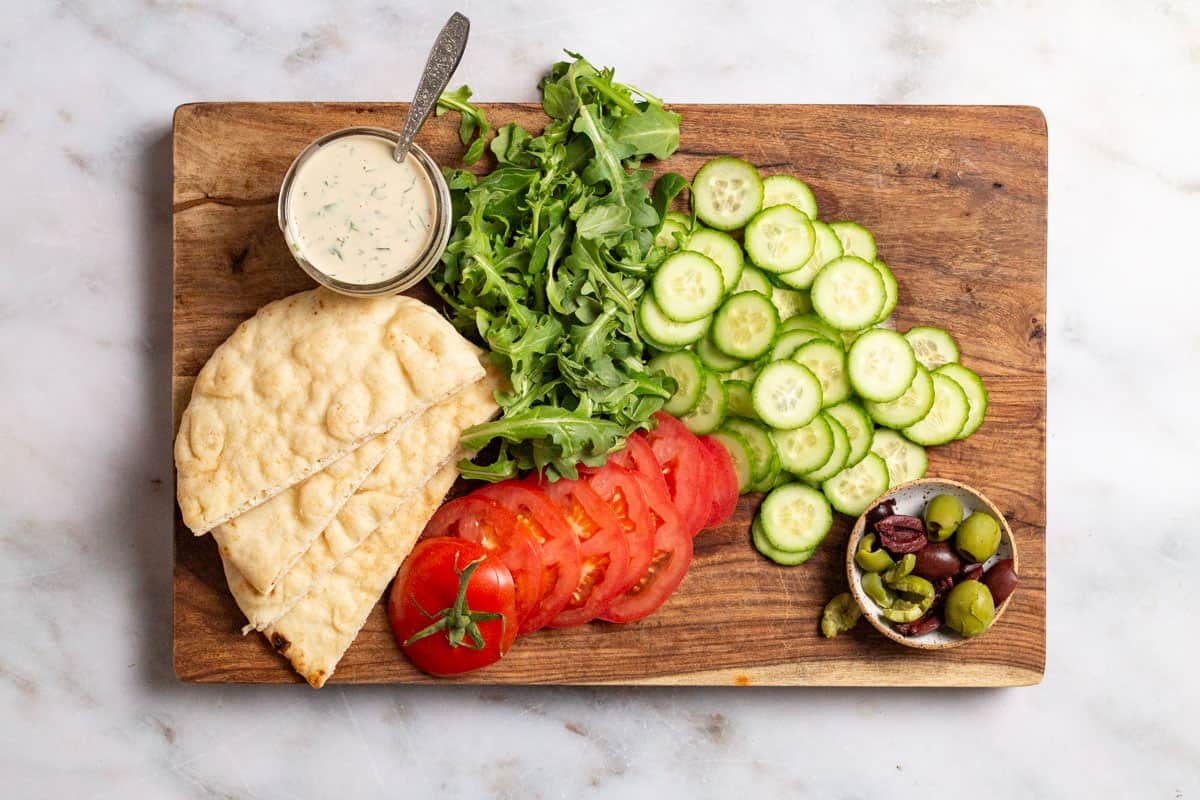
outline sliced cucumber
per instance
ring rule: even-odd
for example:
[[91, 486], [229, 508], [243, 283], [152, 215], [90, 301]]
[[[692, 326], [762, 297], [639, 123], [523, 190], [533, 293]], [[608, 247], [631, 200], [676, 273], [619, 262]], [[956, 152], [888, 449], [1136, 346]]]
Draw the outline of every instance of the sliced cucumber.
[[741, 280], [744, 264], [744, 256], [742, 248], [734, 239], [724, 232], [705, 228], [700, 228], [692, 233], [684, 249], [701, 253], [711, 259], [721, 269], [725, 293], [732, 292]]
[[950, 333], [943, 329], [927, 326], [916, 326], [904, 334], [911, 346], [918, 361], [931, 371], [947, 363], [958, 363], [960, 355], [959, 348]]
[[826, 413], [842, 424], [850, 442], [850, 447], [846, 467], [851, 467], [859, 463], [870, 450], [874, 438], [875, 426], [870, 418], [860, 405], [852, 401], [844, 401], [826, 409]]
[[745, 161], [730, 157], [717, 157], [702, 166], [693, 179], [691, 193], [695, 212], [700, 221], [712, 228], [728, 231], [744, 227], [762, 207], [763, 193], [763, 184], [754, 166]]
[[792, 176], [784, 175], [772, 175], [763, 179], [763, 208], [784, 204], [788, 204], [800, 210], [811, 220], [816, 220], [818, 213], [817, 203], [812, 191], [804, 182]]
[[884, 283], [886, 297], [884, 305], [879, 314], [876, 323], [881, 323], [891, 315], [898, 303], [898, 287], [897, 282], [892, 272], [885, 263], [877, 259], [871, 263], [880, 273]]
[[838, 345], [822, 339], [811, 341], [799, 347], [790, 359], [807, 368], [820, 380], [822, 392], [822, 402], [824, 406], [833, 406], [847, 399], [850, 395], [851, 389], [846, 370], [846, 355]]
[[780, 333], [771, 351], [770, 360], [774, 361], [791, 358], [800, 347], [808, 342], [815, 340], [829, 341], [817, 333], [810, 330], [793, 330]]
[[877, 254], [876, 244], [873, 236], [869, 230], [857, 223], [849, 221], [830, 222], [830, 227], [838, 237], [842, 244], [844, 254], [857, 257], [869, 263], [875, 261]]
[[986, 388], [980, 377], [973, 371], [957, 363], [943, 365], [937, 369], [935, 374], [943, 374], [955, 381], [965, 391], [970, 407], [970, 412], [966, 423], [957, 438], [964, 439], [973, 434], [983, 424], [989, 401], [989, 396]]
[[710, 435], [723, 445], [730, 455], [738, 481], [738, 490], [740, 495], [748, 492], [752, 482], [752, 467], [753, 461], [750, 448], [745, 438], [739, 433], [729, 430], [719, 430]]
[[655, 239], [655, 245], [663, 248], [669, 252], [673, 252], [679, 249], [688, 238], [690, 227], [689, 222], [682, 222], [668, 214], [665, 218]]
[[759, 268], [772, 273], [783, 273], [800, 269], [811, 257], [814, 247], [814, 233], [810, 219], [799, 209], [788, 204], [783, 204], [764, 209], [754, 216], [745, 229], [743, 240], [745, 249], [752, 262]]
[[679, 417], [692, 411], [699, 405], [705, 388], [707, 372], [695, 354], [687, 350], [657, 355], [647, 363], [647, 367], [652, 372], [662, 372], [675, 380], [676, 388], [670, 399], [664, 404], [663, 409], [666, 413]]
[[824, 415], [818, 415], [809, 424], [793, 430], [775, 430], [770, 433], [775, 445], [782, 469], [801, 476], [820, 467], [828, 461], [834, 450], [834, 436], [829, 423]]
[[804, 480], [817, 484], [832, 477], [845, 467], [849, 456], [850, 446], [848, 435], [840, 423], [830, 415], [823, 412], [822, 416], [830, 426], [834, 441], [834, 448], [826, 462], [815, 470], [811, 471], [803, 476]]
[[668, 256], [660, 265], [653, 276], [652, 289], [656, 302], [664, 314], [673, 321], [680, 323], [692, 322], [706, 318], [717, 309], [724, 297], [725, 287], [721, 269], [708, 257], [699, 252], [681, 251]]
[[728, 356], [721, 352], [712, 341], [712, 333], [710, 328], [710, 332], [695, 344], [695, 351], [703, 365], [712, 370], [723, 373], [729, 372], [737, 369], [743, 365], [743, 361]]
[[820, 336], [836, 343], [841, 339], [839, 331], [826, 323], [814, 314], [804, 314], [790, 318], [780, 326], [782, 331], [803, 330], [808, 330], [819, 334]]
[[762, 366], [760, 362], [757, 361], [744, 364], [742, 366], [727, 372], [722, 375], [722, 379], [726, 381], [742, 381], [748, 384], [752, 384]]
[[712, 317], [707, 317], [693, 322], [681, 323], [673, 321], [666, 317], [655, 301], [652, 293], [645, 293], [639, 305], [638, 312], [639, 331], [650, 344], [661, 350], [669, 350], [694, 343], [706, 334], [712, 322]]
[[772, 561], [782, 566], [796, 566], [808, 561], [815, 552], [816, 548], [795, 552], [785, 551], [773, 546], [764, 534], [759, 519], [757, 517], [752, 524], [751, 531], [753, 545], [758, 552]]
[[745, 360], [755, 359], [768, 352], [775, 339], [779, 325], [779, 314], [768, 297], [756, 292], [740, 292], [727, 299], [716, 313], [713, 326], [713, 340], [719, 350], [729, 356]]
[[826, 265], [814, 279], [811, 291], [811, 298], [814, 309], [821, 319], [839, 330], [858, 330], [870, 326], [877, 320], [886, 300], [886, 290], [880, 273], [868, 262], [853, 256], [843, 256]]
[[858, 517], [877, 499], [888, 490], [890, 483], [888, 468], [883, 458], [874, 453], [867, 453], [860, 462], [843, 470], [823, 483], [822, 488], [825, 495], [837, 511], [852, 517]]
[[822, 388], [819, 379], [806, 367], [793, 361], [783, 360], [767, 364], [755, 379], [752, 389], [753, 408], [761, 420], [774, 428], [785, 430], [795, 429], [809, 423], [820, 411], [822, 404]]
[[715, 431], [725, 419], [727, 404], [726, 390], [720, 378], [713, 372], [705, 370], [701, 396], [697, 406], [679, 418], [694, 435], [704, 435]]
[[861, 335], [851, 347], [848, 358], [848, 374], [853, 389], [865, 399], [877, 402], [887, 402], [897, 399], [909, 388], [916, 373], [917, 362], [906, 339], [898, 333], [884, 329], [872, 329]]
[[694, 226], [694, 219], [689, 215], [679, 211], [668, 211], [665, 215], [665, 220], [672, 220], [683, 226], [685, 230], [689, 232], [693, 230]]
[[758, 518], [763, 535], [772, 546], [780, 550], [796, 553], [813, 550], [824, 540], [832, 527], [833, 519], [829, 501], [819, 490], [801, 483], [792, 483], [777, 488], [770, 492], [761, 505]]
[[894, 430], [880, 429], [875, 432], [871, 450], [885, 460], [888, 470], [890, 488], [923, 477], [927, 469], [927, 456], [923, 447], [908, 440]]
[[757, 419], [753, 406], [751, 395], [751, 383], [740, 380], [726, 380], [725, 385], [727, 400], [726, 411], [727, 415], [753, 419]]
[[744, 418], [728, 417], [720, 430], [739, 434], [747, 443], [751, 467], [751, 488], [773, 478], [780, 468], [778, 456], [767, 428], [760, 423]]
[[812, 309], [810, 297], [807, 292], [777, 287], [772, 291], [771, 300], [779, 313], [781, 320], [786, 320], [797, 315], [810, 313]]
[[817, 275], [827, 264], [843, 255], [842, 244], [836, 233], [826, 224], [814, 219], [812, 223], [814, 235], [814, 250], [808, 261], [798, 270], [779, 274], [778, 279], [783, 283], [796, 289], [808, 289]]
[[903, 429], [902, 434], [911, 441], [924, 446], [940, 445], [954, 440], [964, 428], [970, 415], [970, 405], [965, 392], [956, 381], [946, 375], [935, 372], [931, 375], [933, 385], [934, 401], [932, 407], [927, 415], [915, 424]]
[[917, 363], [916, 371], [908, 389], [898, 399], [888, 402], [879, 402], [865, 401], [865, 407], [871, 418], [880, 425], [898, 430], [916, 423], [926, 415], [933, 405], [934, 397], [932, 381], [929, 372], [921, 365]]
[[770, 281], [762, 271], [750, 265], [745, 265], [740, 278], [732, 293], [739, 293], [749, 291], [757, 292], [768, 297], [773, 295], [774, 289]]

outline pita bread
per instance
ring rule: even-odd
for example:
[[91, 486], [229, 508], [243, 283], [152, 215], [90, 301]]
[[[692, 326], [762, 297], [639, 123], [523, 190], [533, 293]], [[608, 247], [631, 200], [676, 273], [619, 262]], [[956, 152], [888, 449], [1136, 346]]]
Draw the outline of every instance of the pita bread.
[[217, 542], [223, 560], [234, 567], [257, 592], [269, 592], [283, 574], [311, 545], [410, 425], [410, 421], [396, 426], [386, 434], [372, 438], [357, 449], [301, 482], [284, 490], [265, 502], [214, 528], [211, 532]]
[[432, 408], [407, 428], [399, 441], [340, 510], [333, 521], [268, 593], [257, 592], [232, 564], [225, 562], [225, 573], [230, 589], [248, 621], [247, 629], [262, 630], [285, 614], [328, 576], [334, 568], [415, 495], [434, 473], [452, 458], [460, 459], [459, 440], [464, 429], [491, 418], [499, 409], [493, 397], [499, 380], [490, 370], [488, 376]]
[[175, 442], [178, 499], [184, 522], [194, 533], [203, 534], [299, 482], [482, 375], [478, 351], [432, 308], [410, 297], [351, 298], [318, 288], [264, 306], [216, 350], [199, 374]]
[[365, 623], [370, 613], [416, 542], [423, 529], [457, 478], [457, 468], [449, 463], [435, 474], [418, 495], [376, 531], [315, 590], [264, 632], [272, 646], [290, 660], [295, 670], [315, 688], [320, 688], [332, 675], [338, 663]]

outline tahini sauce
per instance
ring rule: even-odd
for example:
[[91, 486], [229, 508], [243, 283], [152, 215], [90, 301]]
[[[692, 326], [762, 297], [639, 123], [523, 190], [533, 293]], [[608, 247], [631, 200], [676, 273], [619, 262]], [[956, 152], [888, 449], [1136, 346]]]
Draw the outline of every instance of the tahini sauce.
[[300, 165], [289, 189], [288, 238], [292, 247], [317, 269], [334, 279], [353, 284], [371, 284], [384, 281], [408, 269], [431, 243], [434, 208], [434, 188], [412, 153], [400, 164], [393, 159], [394, 142], [368, 133], [339, 137], [323, 145]]

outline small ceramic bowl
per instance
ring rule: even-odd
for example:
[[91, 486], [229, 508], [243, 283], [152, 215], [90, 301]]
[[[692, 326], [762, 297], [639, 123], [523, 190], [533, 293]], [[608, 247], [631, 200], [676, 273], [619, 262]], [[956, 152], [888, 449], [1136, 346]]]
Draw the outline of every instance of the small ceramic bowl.
[[855, 554], [860, 540], [865, 533], [867, 516], [874, 507], [890, 499], [895, 499], [897, 514], [922, 517], [926, 505], [935, 495], [948, 494], [957, 497], [964, 507], [964, 517], [975, 511], [982, 511], [991, 515], [998, 521], [1001, 531], [1001, 539], [997, 552], [984, 565], [985, 571], [1001, 559], [1012, 558], [1015, 572], [1020, 575], [1018, 556], [1012, 531], [997, 507], [978, 491], [964, 484], [946, 479], [924, 478], [894, 487], [876, 501], [857, 521], [849, 537], [846, 554], [846, 572], [850, 590], [867, 621], [886, 637], [904, 646], [921, 649], [936, 650], [952, 648], [986, 636], [1003, 615], [1020, 586], [997, 608], [992, 624], [980, 637], [965, 638], [945, 625], [934, 631], [919, 637], [907, 637], [897, 633], [890, 622], [882, 617], [881, 610], [862, 589], [861, 582], [864, 571], [855, 563]]

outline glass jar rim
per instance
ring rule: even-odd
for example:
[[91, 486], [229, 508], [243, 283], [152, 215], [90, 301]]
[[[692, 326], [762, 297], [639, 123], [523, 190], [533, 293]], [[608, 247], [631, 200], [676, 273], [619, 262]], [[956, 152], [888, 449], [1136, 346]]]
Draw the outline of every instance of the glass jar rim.
[[333, 277], [316, 267], [305, 257], [301, 248], [292, 240], [289, 230], [290, 192], [300, 167], [320, 148], [337, 139], [358, 135], [370, 135], [393, 142], [398, 141], [399, 133], [388, 129], [368, 126], [354, 126], [329, 132], [312, 141], [296, 156], [284, 176], [277, 203], [277, 222], [293, 258], [304, 271], [321, 285], [339, 293], [354, 296], [377, 296], [397, 293], [413, 286], [428, 275], [436, 265], [448, 243], [451, 231], [451, 202], [449, 188], [438, 166], [424, 149], [413, 143], [409, 153], [421, 167], [422, 171], [430, 181], [434, 197], [433, 231], [427, 246], [413, 262], [384, 280], [368, 284], [346, 282]]

